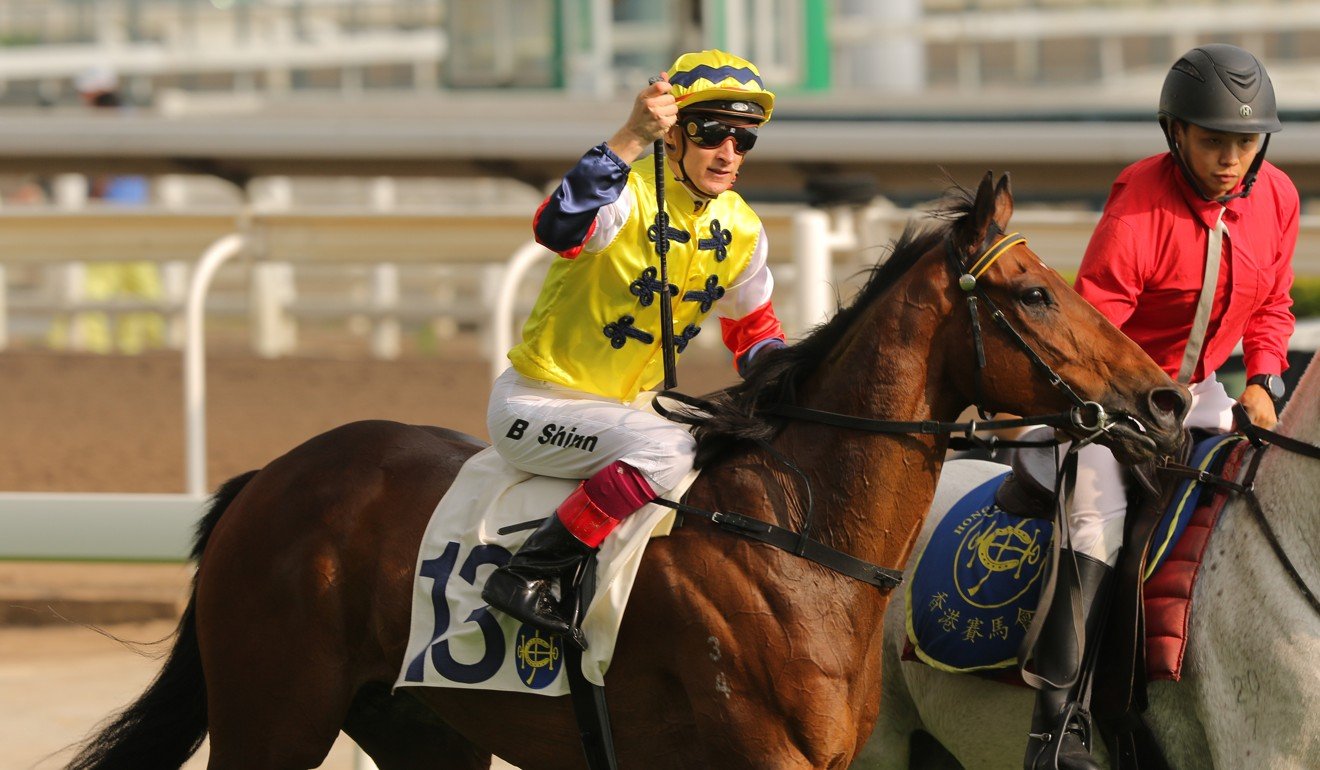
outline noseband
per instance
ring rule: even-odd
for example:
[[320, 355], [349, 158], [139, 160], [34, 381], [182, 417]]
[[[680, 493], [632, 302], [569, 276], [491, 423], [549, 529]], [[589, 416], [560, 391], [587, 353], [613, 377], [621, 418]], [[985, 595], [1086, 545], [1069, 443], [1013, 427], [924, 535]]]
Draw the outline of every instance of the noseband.
[[1004, 234], [993, 224], [986, 236], [986, 243], [980, 253], [964, 271], [951, 237], [945, 239], [946, 262], [960, 289], [964, 292], [970, 317], [976, 368], [974, 379], [977, 408], [983, 418], [985, 401], [982, 380], [986, 363], [978, 304], [983, 303], [989, 308], [990, 317], [1026, 355], [1036, 369], [1044, 375], [1048, 383], [1063, 394], [1074, 405], [1069, 414], [1071, 426], [1090, 434], [1083, 442], [1088, 443], [1107, 431], [1115, 421], [1098, 402], [1083, 400], [1041, 357], [1012, 325], [979, 284], [980, 277], [1005, 253], [1013, 247], [1028, 242], [1019, 232]]

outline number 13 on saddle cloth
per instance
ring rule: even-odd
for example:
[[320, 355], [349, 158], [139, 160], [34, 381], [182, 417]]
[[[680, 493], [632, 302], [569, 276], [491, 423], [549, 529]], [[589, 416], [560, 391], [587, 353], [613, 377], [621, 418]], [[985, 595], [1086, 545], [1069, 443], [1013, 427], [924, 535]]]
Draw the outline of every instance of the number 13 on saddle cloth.
[[[548, 501], [564, 499], [578, 481], [531, 475], [505, 462], [495, 449], [489, 447], [470, 458], [431, 517], [419, 551], [414, 586], [409, 640], [402, 670], [395, 686], [435, 686], [512, 691], [553, 696], [568, 694], [568, 681], [563, 672], [563, 638], [534, 630], [503, 613], [493, 612], [481, 598], [482, 584], [494, 567], [504, 563], [531, 533], [530, 527], [500, 535], [500, 529], [545, 517]], [[603, 685], [630, 590], [649, 538], [669, 534], [675, 511], [652, 503], [621, 523], [601, 547], [598, 555], [597, 590], [581, 624], [590, 644], [582, 659], [583, 674], [590, 682]], [[694, 470], [663, 497], [678, 499], [699, 475]]]

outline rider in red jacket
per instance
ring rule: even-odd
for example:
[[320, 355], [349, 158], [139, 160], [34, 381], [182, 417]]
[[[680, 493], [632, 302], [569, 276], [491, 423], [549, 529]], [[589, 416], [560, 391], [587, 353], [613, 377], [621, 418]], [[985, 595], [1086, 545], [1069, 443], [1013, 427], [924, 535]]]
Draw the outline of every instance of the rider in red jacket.
[[[1170, 152], [1139, 161], [1125, 169], [1116, 180], [1078, 274], [1075, 289], [1189, 389], [1193, 400], [1184, 425], [1219, 432], [1233, 430], [1232, 400], [1214, 374], [1241, 341], [1249, 383], [1239, 400], [1253, 424], [1268, 428], [1276, 424], [1276, 401], [1283, 396], [1281, 374], [1286, 367], [1286, 345], [1294, 326], [1289, 293], [1293, 278], [1291, 261], [1298, 230], [1299, 196], [1288, 176], [1264, 160], [1270, 134], [1281, 129], [1272, 85], [1266, 70], [1253, 55], [1235, 46], [1216, 44], [1193, 48], [1174, 64], [1164, 82], [1158, 111]], [[1111, 452], [1096, 443], [1079, 450], [1076, 483], [1068, 520], [1073, 553], [1063, 560], [1058, 581], [1034, 651], [1033, 669], [1053, 682], [1064, 681], [1081, 663], [1087, 642], [1098, 634], [1105, 587], [1122, 545], [1127, 496], [1124, 474]], [[1039, 689], [1025, 763], [1026, 768], [1094, 768], [1081, 692], [1048, 686]], [[1085, 620], [1085, 639], [1076, 639], [1073, 612], [1078, 609]], [[1077, 588], [1083, 607], [1074, 608], [1069, 596]]]

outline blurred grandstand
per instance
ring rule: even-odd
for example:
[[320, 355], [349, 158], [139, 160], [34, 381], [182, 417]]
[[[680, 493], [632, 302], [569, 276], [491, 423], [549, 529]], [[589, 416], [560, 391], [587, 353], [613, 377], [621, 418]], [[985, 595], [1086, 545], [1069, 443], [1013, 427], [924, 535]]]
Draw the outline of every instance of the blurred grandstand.
[[[739, 185], [745, 196], [781, 214], [807, 205], [829, 210], [837, 227], [854, 227], [833, 277], [841, 279], [907, 209], [937, 197], [949, 175], [968, 184], [989, 169], [1013, 172], [1019, 206], [1071, 216], [1059, 248], [1074, 260], [1113, 177], [1126, 163], [1164, 148], [1153, 116], [1160, 83], [1172, 59], [1200, 41], [1236, 42], [1258, 53], [1270, 66], [1285, 123], [1269, 154], [1296, 180], [1311, 213], [1320, 190], [1320, 1], [860, 0], [378, 0], [0, 0], [0, 248], [0, 273], [10, 289], [0, 300], [0, 346], [30, 338], [57, 313], [32, 309], [83, 303], [63, 266], [101, 258], [91, 219], [77, 218], [107, 205], [89, 197], [85, 175], [145, 174], [151, 182], [147, 205], [118, 215], [147, 217], [132, 227], [181, 229], [168, 213], [222, 212], [241, 229], [245, 212], [344, 212], [445, 217], [482, 213], [528, 215], [549, 184], [590, 144], [608, 135], [624, 116], [631, 93], [684, 49], [721, 46], [751, 57], [780, 96], [779, 107]], [[142, 258], [177, 264], [168, 312], [175, 312], [198, 244], [144, 236]], [[225, 269], [235, 296], [217, 307], [249, 313], [251, 277], [288, 256], [268, 247], [251, 263]], [[78, 80], [97, 72], [112, 75], [123, 109], [93, 113], [79, 105]], [[385, 248], [364, 249], [349, 291], [388, 298], [401, 293], [370, 268], [392, 259]], [[489, 269], [456, 275], [452, 266], [439, 272], [429, 296], [489, 296]], [[1298, 271], [1320, 274], [1320, 222], [1305, 222]], [[445, 257], [496, 266], [511, 253], [503, 239], [496, 250]], [[306, 219], [297, 261], [316, 261], [307, 244], [327, 242]], [[328, 281], [324, 269], [300, 268], [307, 286]], [[69, 253], [61, 260], [50, 244], [64, 242]], [[307, 315], [331, 316], [324, 301]], [[428, 313], [414, 302], [412, 322]]]
[[[631, 0], [189, 0], [6, 0], [0, 3], [0, 105], [8, 107], [0, 140], [0, 170], [134, 168], [151, 172], [211, 171], [243, 183], [262, 175], [504, 176], [542, 187], [587, 143], [614, 127], [627, 105], [622, 100], [683, 49], [717, 46], [752, 57], [781, 96], [778, 121], [742, 184], [751, 198], [806, 201], [806, 176], [842, 167], [860, 170], [900, 204], [928, 198], [939, 186], [935, 165], [945, 165], [957, 175], [1006, 162], [1022, 177], [1021, 195], [1098, 204], [1115, 169], [1163, 144], [1151, 121], [1161, 79], [1175, 56], [1202, 40], [1236, 42], [1258, 53], [1270, 66], [1288, 129], [1271, 148], [1311, 198], [1320, 193], [1320, 147], [1306, 125], [1320, 110], [1320, 2], [1199, 0], [1190, 2], [1041, 0], [692, 0], [663, 4]], [[132, 112], [110, 125], [78, 111], [75, 80], [93, 67], [115, 72]]]

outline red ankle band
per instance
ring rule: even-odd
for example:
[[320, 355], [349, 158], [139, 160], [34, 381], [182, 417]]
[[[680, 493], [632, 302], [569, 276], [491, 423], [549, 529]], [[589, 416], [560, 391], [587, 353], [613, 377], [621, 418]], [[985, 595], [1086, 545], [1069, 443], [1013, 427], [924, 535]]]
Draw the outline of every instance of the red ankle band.
[[564, 525], [572, 534], [588, 546], [597, 547], [620, 522], [654, 498], [655, 492], [640, 471], [621, 461], [616, 461], [580, 484], [558, 508], [557, 514]]
[[578, 539], [590, 547], [598, 548], [603, 540], [618, 524], [620, 520], [610, 516], [593, 502], [585, 490], [584, 481], [561, 503], [556, 512], [562, 524]]

